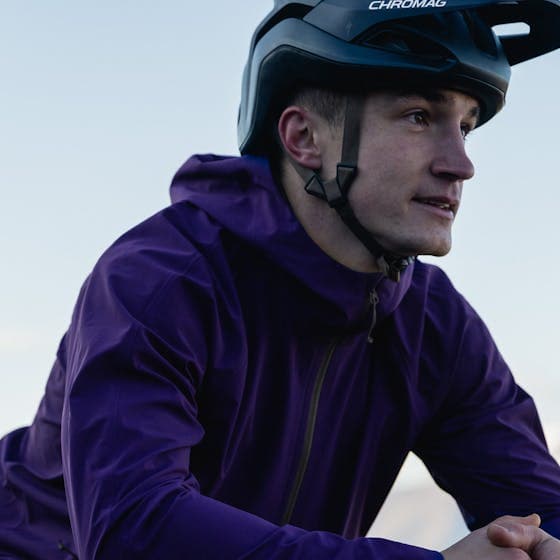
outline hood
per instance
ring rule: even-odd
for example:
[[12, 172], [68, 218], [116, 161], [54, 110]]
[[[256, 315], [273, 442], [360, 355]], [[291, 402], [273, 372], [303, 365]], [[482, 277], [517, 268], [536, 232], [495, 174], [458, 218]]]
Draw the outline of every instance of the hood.
[[289, 204], [274, 181], [266, 159], [253, 156], [232, 157], [209, 155], [197, 155], [190, 158], [177, 172], [172, 182], [170, 190], [172, 204], [186, 201], [202, 210], [227, 231], [263, 252], [277, 265], [288, 272], [321, 297], [335, 305], [350, 323], [364, 315], [364, 303], [368, 300], [370, 291], [375, 288], [380, 300], [377, 308], [378, 320], [382, 320], [397, 307], [410, 285], [413, 271], [413, 264], [401, 275], [400, 283], [393, 282], [380, 273], [363, 273], [354, 271], [338, 263], [323, 252], [307, 234], [296, 218]]

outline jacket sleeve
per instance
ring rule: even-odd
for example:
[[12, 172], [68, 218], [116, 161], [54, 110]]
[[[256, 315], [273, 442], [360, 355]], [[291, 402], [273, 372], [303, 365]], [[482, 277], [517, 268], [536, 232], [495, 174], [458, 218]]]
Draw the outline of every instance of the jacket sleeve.
[[457, 500], [469, 528], [476, 529], [502, 515], [525, 515], [537, 511], [543, 520], [543, 529], [560, 538], [560, 468], [549, 452], [533, 400], [524, 390], [517, 385], [482, 320], [461, 298], [467, 314], [456, 351], [444, 402], [435, 418], [424, 432], [416, 451], [427, 466], [437, 483]]
[[290, 525], [281, 527], [204, 495], [190, 468], [191, 450], [204, 438], [204, 427], [198, 420], [197, 391], [209, 362], [209, 338], [218, 334], [209, 332], [217, 314], [208, 297], [208, 278], [195, 258], [181, 276], [172, 275], [154, 291], [149, 266], [121, 256], [116, 263], [106, 256], [98, 265], [82, 290], [67, 338], [67, 380], [62, 426], [63, 469], [70, 517], [79, 559], [185, 559], [226, 560], [335, 559], [440, 560], [439, 553], [379, 539], [346, 540], [332, 533], [303, 530]]

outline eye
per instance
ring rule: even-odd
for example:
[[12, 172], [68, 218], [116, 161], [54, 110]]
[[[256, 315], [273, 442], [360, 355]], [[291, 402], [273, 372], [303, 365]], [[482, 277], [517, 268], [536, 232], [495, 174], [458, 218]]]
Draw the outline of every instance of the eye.
[[472, 131], [474, 127], [469, 123], [463, 123], [461, 126], [461, 133], [463, 137], [464, 140], [466, 140], [468, 136]]
[[407, 119], [413, 124], [423, 127], [429, 127], [429, 118], [428, 113], [424, 110], [415, 110], [411, 112], [406, 115]]

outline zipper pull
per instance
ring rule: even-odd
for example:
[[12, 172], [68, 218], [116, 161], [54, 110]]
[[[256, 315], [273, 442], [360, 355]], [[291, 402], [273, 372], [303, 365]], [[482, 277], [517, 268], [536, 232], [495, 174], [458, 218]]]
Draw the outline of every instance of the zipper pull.
[[377, 319], [377, 305], [379, 302], [379, 297], [375, 289], [372, 289], [369, 295], [369, 302], [372, 307], [372, 316], [367, 338], [368, 343], [373, 343], [373, 332], [376, 325]]

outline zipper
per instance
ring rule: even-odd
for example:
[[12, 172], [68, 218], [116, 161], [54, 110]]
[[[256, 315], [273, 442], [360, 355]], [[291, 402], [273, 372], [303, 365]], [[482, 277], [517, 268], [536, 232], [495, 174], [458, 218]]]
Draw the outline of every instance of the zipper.
[[73, 560], [79, 560], [77, 555], [72, 552], [64, 543], [61, 539], [57, 543], [59, 551], [68, 553]]
[[281, 526], [289, 523], [297, 500], [308, 464], [312, 446], [317, 415], [320, 396], [327, 371], [340, 338], [338, 336], [330, 342], [318, 372], [313, 389], [308, 413], [303, 445], [295, 480], [288, 498], [287, 505], [281, 520]]
[[375, 288], [372, 289], [369, 295], [369, 305], [371, 305], [372, 311], [370, 326], [368, 332], [367, 340], [370, 344], [374, 342], [373, 334], [377, 321], [377, 306], [380, 300]]

